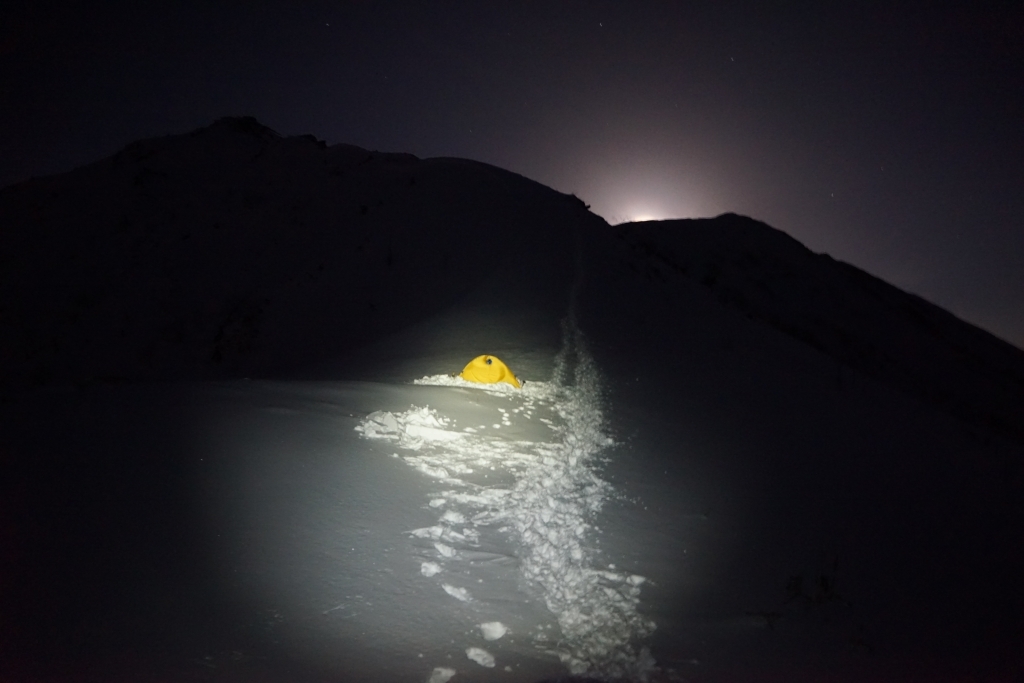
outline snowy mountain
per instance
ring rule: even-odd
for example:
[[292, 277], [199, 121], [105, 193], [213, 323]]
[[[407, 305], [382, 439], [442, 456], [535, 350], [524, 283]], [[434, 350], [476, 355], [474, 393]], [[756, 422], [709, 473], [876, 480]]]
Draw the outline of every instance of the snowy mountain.
[[629, 268], [644, 275], [655, 287], [674, 278], [685, 278], [704, 286], [717, 300], [755, 320], [782, 331], [835, 359], [839, 375], [846, 367], [891, 384], [977, 427], [980, 432], [994, 431], [1024, 439], [1024, 352], [940, 308], [826, 254], [815, 254], [784, 233], [752, 219], [728, 213], [713, 219], [652, 222], [619, 225], [615, 232], [628, 254]]
[[[250, 119], [225, 119], [194, 133], [135, 143], [105, 162], [0, 190], [0, 342], [4, 391], [0, 396], [0, 680], [539, 681], [574, 674], [605, 681], [1014, 681], [1023, 672], [1024, 598], [1017, 585], [1024, 572], [1024, 353], [906, 293], [744, 216], [608, 226], [579, 200], [488, 165], [456, 159], [420, 159], [280, 136]], [[526, 384], [476, 386], [448, 375], [482, 353], [498, 355]]]
[[459, 159], [419, 160], [409, 155], [372, 153], [349, 145], [327, 146], [312, 137], [283, 138], [251, 118], [225, 119], [196, 132], [134, 143], [107, 160], [58, 176], [31, 180], [0, 192], [0, 253], [1, 349], [0, 383], [30, 385], [126, 380], [266, 375], [340, 353], [438, 311], [473, 289], [488, 272], [512, 259], [522, 259], [538, 242], [570, 239], [573, 224], [599, 222], [580, 201], [494, 167]]

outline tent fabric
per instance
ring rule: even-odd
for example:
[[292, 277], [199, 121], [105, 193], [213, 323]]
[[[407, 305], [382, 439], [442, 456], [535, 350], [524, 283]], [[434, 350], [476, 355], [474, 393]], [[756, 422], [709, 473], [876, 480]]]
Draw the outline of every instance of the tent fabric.
[[521, 382], [503, 362], [495, 356], [487, 355], [481, 355], [469, 362], [459, 376], [468, 381], [484, 383], [493, 383], [504, 382], [521, 389]]

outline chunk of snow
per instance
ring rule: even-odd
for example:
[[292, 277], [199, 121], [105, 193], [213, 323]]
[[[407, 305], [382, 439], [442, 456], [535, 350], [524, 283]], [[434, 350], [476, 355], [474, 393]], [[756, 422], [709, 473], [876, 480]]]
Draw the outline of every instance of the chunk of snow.
[[436, 563], [432, 562], [423, 562], [421, 565], [421, 574], [426, 577], [431, 577], [441, 572], [442, 570], [440, 565]]
[[467, 657], [482, 666], [489, 668], [493, 668], [495, 665], [495, 659], [489, 652], [481, 648], [471, 647], [466, 650]]
[[479, 627], [485, 640], [491, 641], [499, 639], [507, 633], [507, 627], [502, 623], [498, 621], [479, 623]]
[[466, 602], [471, 601], [472, 599], [469, 593], [465, 588], [455, 587], [449, 584], [442, 584], [442, 588], [450, 595], [461, 601]]
[[415, 468], [431, 477], [442, 479], [447, 479], [449, 475], [448, 471], [442, 467], [434, 467], [421, 463], [415, 464]]
[[466, 522], [464, 515], [454, 511], [447, 511], [441, 516], [441, 521], [451, 524], [462, 524]]
[[458, 552], [453, 548], [445, 544], [435, 542], [434, 545], [435, 548], [442, 556], [450, 558], [455, 556]]
[[427, 683], [447, 683], [450, 679], [456, 675], [456, 671], [453, 669], [445, 667], [435, 667], [433, 670]]
[[439, 539], [442, 535], [445, 528], [438, 526], [434, 526], [432, 527], [427, 527], [413, 530], [409, 532], [413, 537], [424, 538]]

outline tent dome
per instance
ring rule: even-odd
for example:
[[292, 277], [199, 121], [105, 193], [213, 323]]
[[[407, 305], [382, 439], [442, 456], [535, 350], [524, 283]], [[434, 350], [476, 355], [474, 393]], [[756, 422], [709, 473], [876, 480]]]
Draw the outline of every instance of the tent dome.
[[493, 383], [504, 382], [521, 389], [522, 383], [503, 362], [495, 356], [487, 355], [481, 355], [469, 362], [459, 376], [467, 381], [485, 383]]

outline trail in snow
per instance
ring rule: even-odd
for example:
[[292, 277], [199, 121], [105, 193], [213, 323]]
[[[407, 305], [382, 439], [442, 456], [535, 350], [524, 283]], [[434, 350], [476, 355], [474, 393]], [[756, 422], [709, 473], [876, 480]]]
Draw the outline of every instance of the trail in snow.
[[[397, 414], [381, 411], [372, 413], [356, 428], [366, 438], [394, 441], [407, 463], [446, 486], [428, 502], [441, 513], [436, 525], [409, 532], [432, 543], [437, 558], [422, 563], [421, 575], [437, 579], [442, 589], [458, 601], [473, 602], [472, 590], [445, 576], [447, 569], [480, 556], [481, 532], [492, 528], [511, 539], [519, 558], [521, 574], [527, 585], [539, 591], [562, 631], [557, 638], [542, 630], [532, 636], [536, 648], [556, 654], [571, 672], [613, 677], [644, 677], [655, 663], [642, 643], [656, 626], [637, 612], [643, 576], [596, 567], [596, 516], [613, 489], [595, 472], [600, 451], [613, 442], [604, 434], [599, 375], [572, 317], [563, 326], [564, 341], [551, 382], [527, 382], [522, 390], [505, 385], [482, 385], [443, 375], [416, 380], [420, 384], [468, 386], [508, 398], [510, 409], [500, 409], [498, 423], [465, 425], [424, 405]], [[551, 429], [549, 440], [516, 440], [502, 435], [515, 419], [542, 420]], [[508, 629], [499, 620], [478, 625], [487, 640], [499, 640]], [[494, 666], [494, 656], [479, 648], [469, 648], [466, 656], [482, 666]]]

